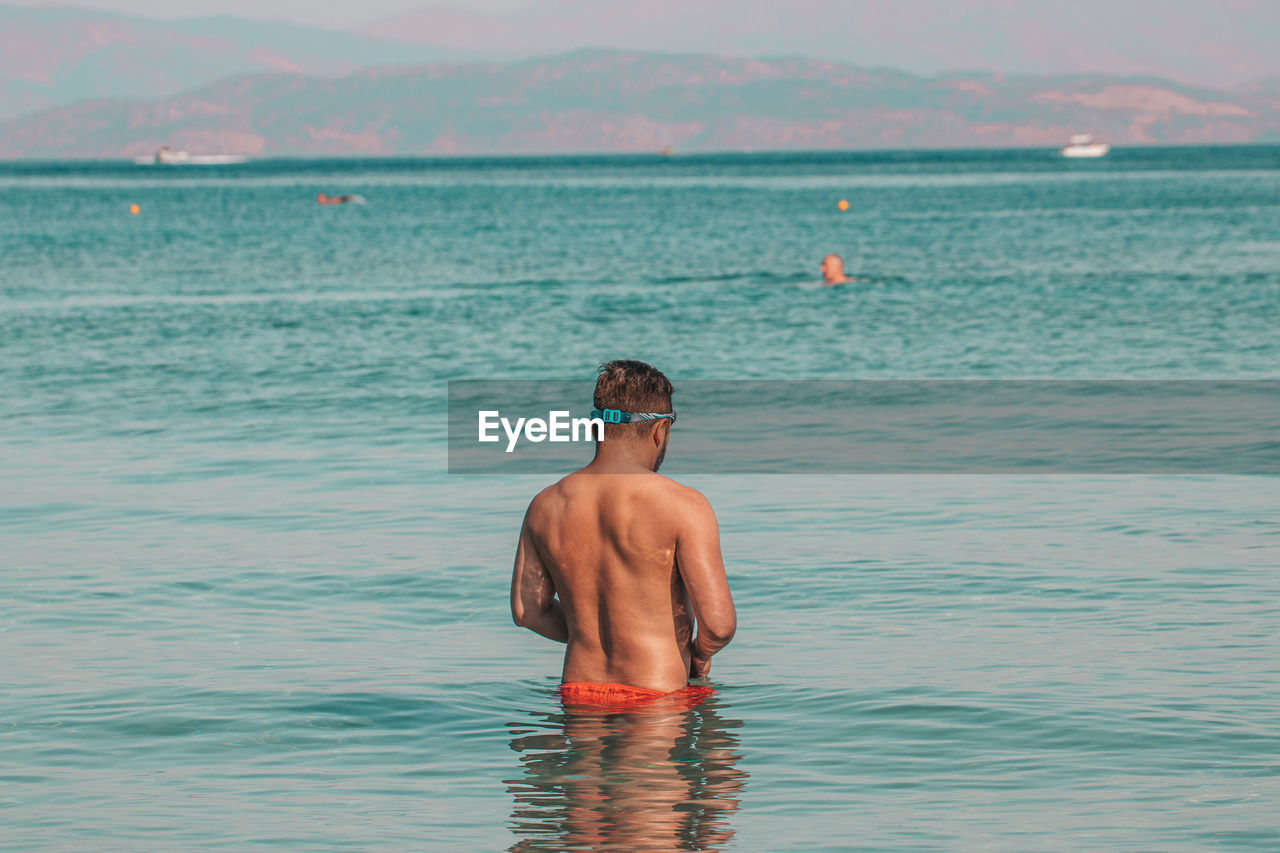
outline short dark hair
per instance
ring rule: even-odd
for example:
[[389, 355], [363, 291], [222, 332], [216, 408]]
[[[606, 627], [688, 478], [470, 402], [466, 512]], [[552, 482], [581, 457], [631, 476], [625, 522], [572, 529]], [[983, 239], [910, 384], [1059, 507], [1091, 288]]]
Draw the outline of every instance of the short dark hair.
[[[635, 360], [614, 360], [600, 365], [593, 400], [595, 409], [616, 409], [626, 412], [672, 413], [672, 384], [664, 374], [649, 364]], [[609, 437], [628, 438], [648, 435], [659, 420], [605, 425]]]

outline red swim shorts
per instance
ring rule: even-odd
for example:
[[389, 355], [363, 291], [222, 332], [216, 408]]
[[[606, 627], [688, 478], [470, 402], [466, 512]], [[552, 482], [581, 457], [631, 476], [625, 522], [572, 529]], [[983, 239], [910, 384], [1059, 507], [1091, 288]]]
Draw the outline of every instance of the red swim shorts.
[[668, 693], [645, 688], [613, 683], [571, 682], [561, 684], [557, 692], [567, 709], [597, 711], [625, 711], [647, 709], [673, 709], [686, 710], [699, 704], [706, 697], [715, 692], [712, 688], [700, 685], [689, 685], [682, 689]]

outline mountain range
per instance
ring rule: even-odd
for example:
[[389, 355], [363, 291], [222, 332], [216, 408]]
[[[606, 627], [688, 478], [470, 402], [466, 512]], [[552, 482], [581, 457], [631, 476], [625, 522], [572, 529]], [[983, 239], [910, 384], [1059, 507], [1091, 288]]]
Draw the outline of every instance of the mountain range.
[[645, 0], [528, 0], [519, 7], [476, 11], [486, 4], [468, 0], [466, 5], [435, 4], [356, 28], [364, 35], [482, 53], [506, 59], [563, 53], [585, 48], [726, 55], [739, 57], [800, 55], [874, 67], [890, 67], [928, 76], [959, 69], [998, 71], [1008, 74], [1093, 73], [1158, 76], [1192, 84], [1231, 88], [1256, 78], [1280, 73], [1280, 51], [1276, 50], [1280, 5], [1272, 0], [1078, 0], [1056, 3], [1034, 0]]
[[173, 94], [236, 74], [273, 71], [340, 76], [371, 65], [418, 63], [470, 57], [467, 53], [299, 25], [224, 17], [165, 21], [73, 8], [0, 5], [0, 120], [92, 98], [151, 98]]
[[669, 146], [678, 151], [853, 148], [1047, 146], [1061, 144], [1069, 134], [1084, 131], [1121, 145], [1280, 142], [1280, 77], [1228, 91], [1191, 86], [1153, 77], [950, 74], [929, 77], [806, 58], [749, 59], [614, 51], [581, 51], [562, 56], [513, 62], [447, 63], [366, 69], [340, 77], [279, 73], [241, 75], [173, 96], [142, 100], [95, 100], [0, 122], [0, 157], [105, 157], [146, 155], [162, 143], [194, 152], [272, 155], [395, 155], [654, 151]]
[[[1275, 142], [1280, 75], [1239, 83], [1246, 71], [1280, 66], [1268, 49], [1280, 12], [1252, 9], [1255, 26], [1229, 46], [1214, 36], [1246, 0], [1226, 0], [1217, 22], [1204, 18], [1206, 6], [1151, 0], [1078, 0], [1058, 32], [1047, 32], [1023, 0], [994, 0], [980, 8], [936, 0], [875, 4], [858, 0], [648, 0], [643, 5], [582, 0], [538, 0], [498, 16], [435, 5], [345, 32], [283, 22], [227, 17], [160, 20], [66, 7], [0, 6], [0, 157], [144, 156], [164, 144], [197, 152], [270, 155], [510, 153], [827, 148], [1057, 145], [1070, 133], [1087, 131], [1118, 144]], [[920, 69], [987, 63], [1034, 70], [1064, 58], [1081, 67], [1107, 67], [1108, 73], [934, 73]]]

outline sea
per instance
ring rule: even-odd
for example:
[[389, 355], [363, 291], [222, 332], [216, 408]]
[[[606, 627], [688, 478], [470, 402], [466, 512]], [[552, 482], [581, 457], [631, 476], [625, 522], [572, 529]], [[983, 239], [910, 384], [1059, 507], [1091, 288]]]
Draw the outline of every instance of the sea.
[[[1272, 380], [1280, 378], [1280, 146], [1118, 149], [1099, 161], [1065, 160], [1049, 149], [524, 158], [262, 160], [223, 166], [149, 166], [123, 162], [0, 162], [0, 849], [21, 850], [1277, 851], [1280, 841], [1280, 480], [1244, 473], [820, 471], [723, 474], [681, 465], [680, 423], [672, 429], [668, 469], [714, 505], [740, 628], [710, 670], [716, 694], [690, 710], [569, 715], [555, 697], [563, 648], [511, 624], [508, 596], [515, 543], [527, 500], [555, 476], [449, 473], [446, 392], [452, 380], [580, 380], [588, 396], [598, 364], [617, 357], [650, 361], [680, 386], [686, 380]], [[817, 267], [833, 251], [858, 281], [823, 288]], [[349, 204], [318, 205], [317, 194], [354, 196]]]

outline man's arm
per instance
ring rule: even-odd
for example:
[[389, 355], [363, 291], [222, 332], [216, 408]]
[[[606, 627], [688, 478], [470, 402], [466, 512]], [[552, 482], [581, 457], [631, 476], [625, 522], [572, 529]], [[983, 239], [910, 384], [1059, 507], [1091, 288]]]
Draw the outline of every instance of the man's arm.
[[736, 631], [736, 612], [731, 596], [721, 553], [717, 520], [709, 503], [700, 493], [692, 491], [677, 542], [677, 565], [692, 604], [697, 623], [697, 633], [692, 643], [691, 675], [699, 678], [708, 674], [711, 657], [731, 641]]
[[515, 624], [529, 629], [543, 636], [561, 643], [568, 643], [567, 625], [561, 604], [556, 595], [553, 582], [539, 556], [532, 540], [527, 515], [521, 531], [514, 563], [511, 591], [511, 611]]

